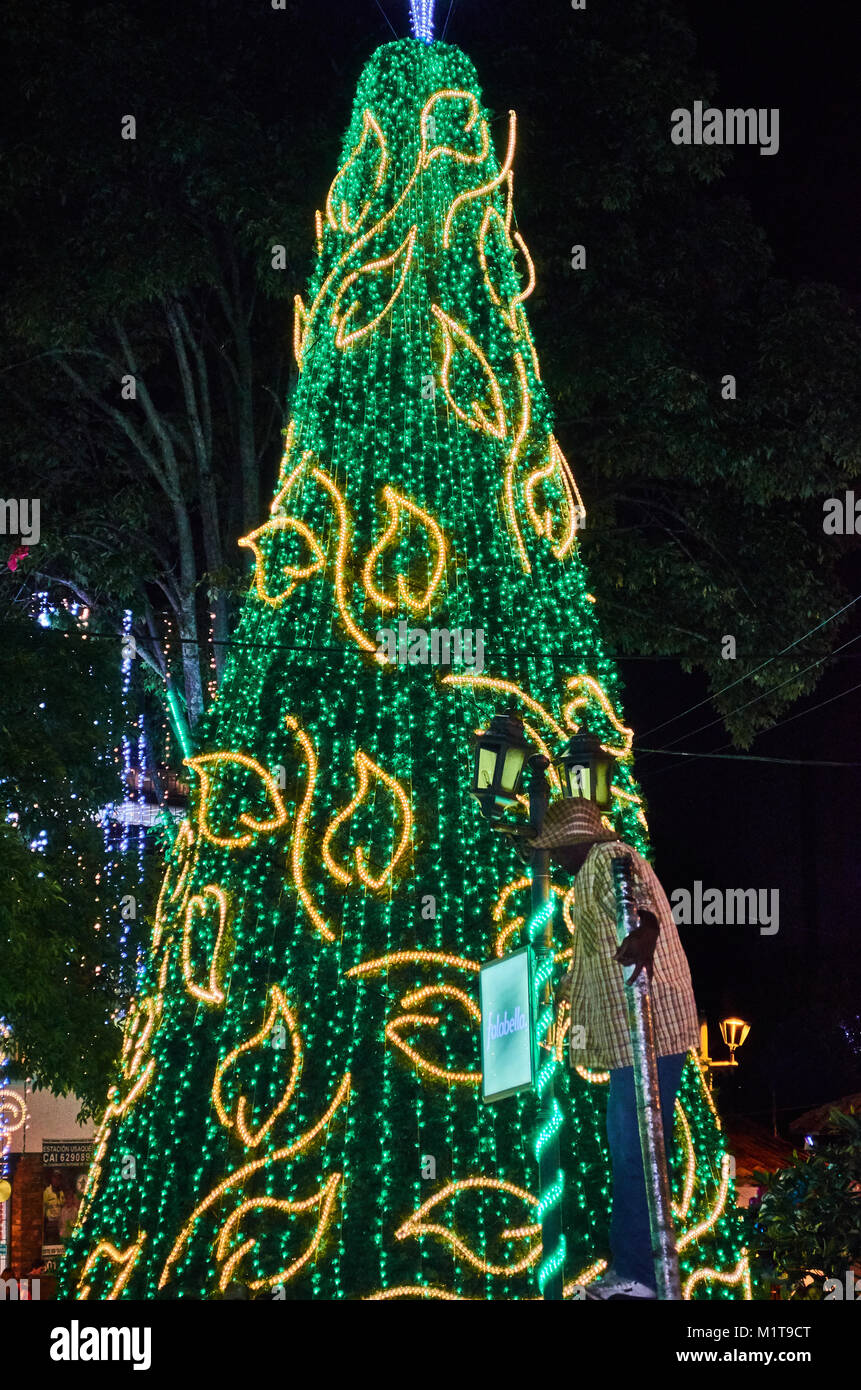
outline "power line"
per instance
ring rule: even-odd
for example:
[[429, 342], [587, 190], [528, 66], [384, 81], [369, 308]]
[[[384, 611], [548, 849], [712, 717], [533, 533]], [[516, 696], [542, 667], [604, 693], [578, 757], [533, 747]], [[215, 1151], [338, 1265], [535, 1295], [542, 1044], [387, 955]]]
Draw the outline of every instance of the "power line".
[[696, 729], [678, 737], [668, 746], [672, 747], [684, 739], [690, 738], [718, 724], [722, 724], [727, 719], [765, 698], [773, 694], [787, 684], [797, 679], [809, 671], [822, 664], [825, 660], [829, 659], [829, 655], [834, 655], [861, 639], [861, 632], [836, 649], [834, 653], [828, 654], [811, 663], [800, 671], [788, 677], [774, 686], [747, 701], [743, 704], [728, 712], [727, 716], [721, 716]]
[[861, 600], [861, 595], [859, 595], [778, 653], [764, 661], [761, 665], [746, 673], [687, 709], [678, 715], [674, 716], [644, 733], [642, 737], [649, 737], [654, 733], [706, 704], [713, 702], [717, 697], [753, 675], [773, 661], [785, 655], [795, 647], [848, 610]]
[[639, 751], [686, 759], [698, 760], [702, 758], [739, 762], [753, 762], [777, 764], [792, 766], [811, 766], [857, 768], [861, 767], [861, 761], [808, 760], [772, 757], [761, 755], [731, 754], [718, 750], [708, 753], [690, 753], [678, 750], [662, 749], [643, 749]]
[[400, 37], [388, 17], [379, 0], [375, 0], [377, 7], [385, 20], [396, 39]]
[[[769, 733], [787, 724], [814, 712], [840, 699], [861, 689], [861, 682], [842, 692], [818, 703], [806, 710], [790, 716], [767, 729], [762, 733]], [[689, 758], [694, 761], [704, 758], [712, 758], [722, 756], [724, 749], [731, 747], [731, 742], [710, 753], [674, 753], [670, 755]], [[857, 764], [835, 764], [811, 762], [809, 765], [826, 765], [853, 766]], [[657, 772], [654, 776], [659, 776], [670, 771], [677, 770], [672, 768], [666, 768]], [[776, 762], [785, 761], [778, 759], [768, 759], [763, 757], [755, 760]], [[657, 751], [670, 753], [670, 750], [653, 750]], [[799, 765], [808, 765], [800, 761]], [[730, 758], [735, 755], [724, 755]], [[744, 755], [738, 755], [739, 759]], [[794, 760], [785, 760], [790, 762]]]

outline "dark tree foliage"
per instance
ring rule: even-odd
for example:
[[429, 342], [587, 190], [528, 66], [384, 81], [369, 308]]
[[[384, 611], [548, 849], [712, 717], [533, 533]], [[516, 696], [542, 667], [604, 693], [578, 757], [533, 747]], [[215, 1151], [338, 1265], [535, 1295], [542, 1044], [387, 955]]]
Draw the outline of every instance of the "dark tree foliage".
[[120, 731], [120, 673], [111, 645], [71, 630], [43, 629], [30, 620], [4, 618], [0, 646], [0, 1015], [11, 1028], [15, 1062], [40, 1085], [77, 1095], [88, 1114], [101, 1107], [119, 1041], [116, 1019], [134, 985], [134, 961], [143, 919], [123, 920], [122, 895], [142, 891], [118, 862], [109, 870], [103, 831], [97, 819], [100, 810], [121, 795], [113, 744]]

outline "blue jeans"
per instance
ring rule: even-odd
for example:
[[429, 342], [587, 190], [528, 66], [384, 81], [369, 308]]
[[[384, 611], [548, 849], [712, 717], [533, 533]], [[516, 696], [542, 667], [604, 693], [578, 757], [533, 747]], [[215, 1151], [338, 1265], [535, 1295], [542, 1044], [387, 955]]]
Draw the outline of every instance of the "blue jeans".
[[[636, 1107], [633, 1067], [611, 1070], [607, 1111], [607, 1133], [612, 1167], [613, 1191], [610, 1242], [613, 1269], [623, 1279], [637, 1281], [653, 1289], [656, 1285], [645, 1184]], [[659, 1082], [664, 1136], [669, 1159], [672, 1150], [674, 1107], [686, 1054], [665, 1055], [658, 1059]]]

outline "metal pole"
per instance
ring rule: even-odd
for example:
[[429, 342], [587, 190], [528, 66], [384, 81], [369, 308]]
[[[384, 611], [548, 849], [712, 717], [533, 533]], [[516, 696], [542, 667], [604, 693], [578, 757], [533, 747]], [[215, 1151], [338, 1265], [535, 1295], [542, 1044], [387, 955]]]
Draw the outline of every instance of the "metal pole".
[[[559, 1133], [561, 1120], [550, 1069], [544, 1089], [540, 1088], [538, 1157], [542, 1240], [542, 1261], [555, 1260], [559, 1266], [549, 1274], [542, 1291], [544, 1300], [563, 1301], [564, 1273], [561, 1256], [564, 1252], [561, 1205], [561, 1175]], [[538, 755], [528, 760], [531, 776], [529, 790], [530, 830], [541, 830], [549, 799], [549, 789], [545, 772], [547, 759]], [[530, 856], [532, 888], [532, 919], [546, 906], [551, 898], [549, 851], [533, 848]], [[533, 941], [536, 964], [553, 963], [553, 923], [552, 912], [547, 915], [542, 940]], [[551, 1010], [551, 1026], [545, 1038], [555, 1050], [555, 1037], [551, 974], [548, 968], [542, 1003]]]
[[[661, 1110], [657, 1059], [648, 973], [643, 969], [634, 985], [625, 982], [633, 1061], [638, 1123], [649, 1214], [652, 1250], [655, 1267], [658, 1300], [681, 1300], [681, 1292]], [[613, 856], [612, 865], [617, 911], [617, 938], [620, 945], [637, 924], [630, 875], [629, 856]]]

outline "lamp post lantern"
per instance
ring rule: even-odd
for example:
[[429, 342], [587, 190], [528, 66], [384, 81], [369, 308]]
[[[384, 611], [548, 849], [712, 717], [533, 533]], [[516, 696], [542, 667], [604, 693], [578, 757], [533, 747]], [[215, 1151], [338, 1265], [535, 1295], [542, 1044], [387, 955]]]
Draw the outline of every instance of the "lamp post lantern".
[[[533, 1006], [535, 1030], [540, 1050], [549, 1054], [539, 1067], [535, 1085], [539, 1096], [538, 1134], [535, 1145], [538, 1158], [543, 1259], [539, 1271], [539, 1282], [544, 1300], [561, 1301], [563, 1297], [564, 1240], [561, 1219], [561, 1174], [558, 1133], [563, 1118], [554, 1094], [555, 1046], [552, 986], [553, 936], [549, 852], [526, 846], [521, 838], [521, 854], [531, 865], [532, 911], [525, 928], [526, 944], [532, 949], [537, 987]], [[471, 794], [478, 802], [484, 817], [494, 823], [497, 830], [517, 835], [523, 833], [501, 820], [503, 813], [516, 803], [521, 790], [524, 770], [528, 763], [529, 834], [540, 831], [549, 801], [548, 758], [537, 753], [524, 735], [523, 724], [513, 709], [495, 714], [488, 729], [475, 733]]]
[[533, 749], [524, 736], [522, 721], [512, 712], [497, 712], [487, 730], [477, 731], [474, 737], [474, 764], [471, 794], [478, 802], [484, 817], [489, 820], [498, 820], [502, 813], [515, 804], [521, 787], [524, 766]]
[[592, 800], [603, 813], [609, 810], [612, 804], [612, 775], [616, 761], [584, 723], [565, 746], [559, 758], [553, 761], [558, 768], [564, 797]]

